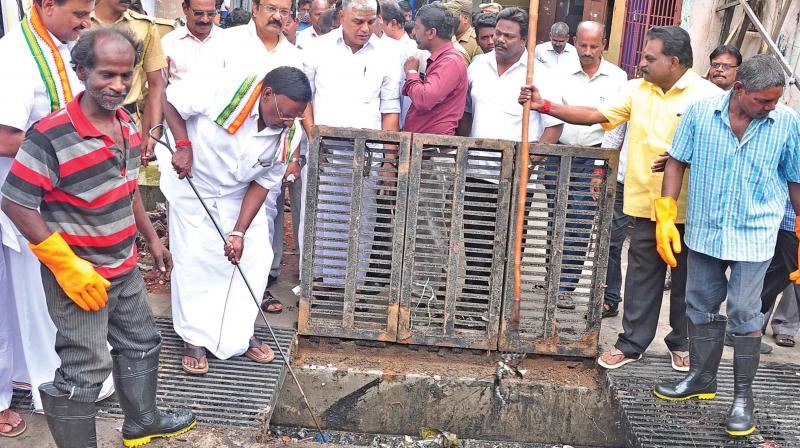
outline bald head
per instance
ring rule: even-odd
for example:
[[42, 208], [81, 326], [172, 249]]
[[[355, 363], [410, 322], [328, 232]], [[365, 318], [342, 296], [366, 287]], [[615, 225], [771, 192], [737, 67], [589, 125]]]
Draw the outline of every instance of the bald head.
[[351, 9], [362, 11], [372, 11], [377, 12], [377, 0], [342, 0], [342, 10], [346, 10]]
[[606, 42], [604, 25], [593, 21], [584, 21], [579, 24], [576, 31], [575, 44], [583, 70], [588, 74], [593, 75], [601, 63], [602, 53], [605, 48]]
[[603, 39], [605, 35], [605, 26], [597, 22], [591, 21], [584, 21], [579, 24], [576, 31], [576, 39], [580, 39], [581, 36], [588, 38], [596, 38]]

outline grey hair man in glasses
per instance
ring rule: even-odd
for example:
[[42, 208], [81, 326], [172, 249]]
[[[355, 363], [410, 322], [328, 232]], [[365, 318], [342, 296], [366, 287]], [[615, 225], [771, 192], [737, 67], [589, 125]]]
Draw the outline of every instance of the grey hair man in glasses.
[[169, 213], [170, 241], [175, 267], [172, 273], [172, 309], [175, 331], [184, 341], [183, 371], [200, 376], [208, 371], [207, 351], [220, 359], [243, 355], [258, 363], [270, 363], [275, 356], [267, 343], [258, 341], [253, 334], [253, 324], [258, 312], [243, 281], [232, 264], [240, 264], [256, 294], [264, 294], [273, 254], [269, 246], [263, 243], [269, 239], [268, 209], [265, 201], [269, 192], [281, 187], [289, 158], [299, 143], [301, 117], [311, 99], [312, 93], [307, 76], [296, 67], [282, 66], [271, 70], [264, 78], [254, 75], [221, 81], [217, 90], [198, 96], [199, 86], [189, 82], [170, 85], [167, 91], [166, 118], [176, 141], [172, 164], [178, 178], [191, 177], [217, 223], [228, 236], [226, 244], [222, 247], [214, 224], [185, 180], [174, 182]]

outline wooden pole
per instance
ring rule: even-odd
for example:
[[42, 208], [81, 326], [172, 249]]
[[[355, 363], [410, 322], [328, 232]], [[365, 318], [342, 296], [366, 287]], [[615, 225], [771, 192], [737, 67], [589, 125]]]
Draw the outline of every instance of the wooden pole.
[[[526, 215], [526, 200], [529, 174], [528, 170], [529, 162], [529, 132], [530, 102], [523, 108], [522, 123], [522, 132], [519, 152], [520, 166], [520, 179], [518, 191], [518, 202], [515, 226], [514, 255], [514, 295], [511, 324], [518, 327], [520, 321], [521, 287], [522, 242], [524, 231], [524, 223]], [[530, 0], [529, 7], [529, 17], [527, 47], [527, 64], [526, 85], [533, 84], [535, 52], [538, 18], [539, 0]]]

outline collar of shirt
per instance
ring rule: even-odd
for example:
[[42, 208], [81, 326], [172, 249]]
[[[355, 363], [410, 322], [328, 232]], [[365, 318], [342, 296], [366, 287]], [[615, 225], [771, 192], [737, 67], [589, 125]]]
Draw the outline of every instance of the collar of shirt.
[[664, 92], [662, 88], [652, 83], [645, 81], [653, 92], [663, 97], [676, 94], [684, 90], [696, 79], [693, 78], [699, 78], [700, 76], [690, 69], [687, 70], [675, 83], [667, 92]]
[[494, 50], [486, 55], [488, 56], [484, 58], [479, 58], [489, 64], [493, 69], [495, 75], [501, 76], [505, 76], [519, 67], [526, 68], [527, 66], [528, 51], [524, 50], [518, 61], [511, 65], [502, 75], [498, 75], [498, 66], [496, 58], [496, 53]]
[[[338, 28], [329, 32], [334, 34], [336, 43], [341, 46], [348, 48], [348, 52], [353, 50], [346, 44], [343, 37], [343, 32], [341, 27]], [[366, 44], [360, 49], [353, 54], [361, 53], [367, 51], [371, 48], [375, 48], [376, 43], [381, 39], [374, 34], [372, 34]]]
[[169, 34], [178, 33], [176, 36], [176, 39], [191, 39], [197, 42], [202, 44], [207, 42], [211, 39], [217, 37], [220, 31], [219, 27], [212, 25], [212, 29], [206, 37], [206, 38], [201, 40], [191, 33], [187, 26], [184, 26], [173, 31]]
[[[67, 104], [66, 109], [68, 115], [77, 132], [82, 138], [93, 137], [101, 138], [106, 136], [101, 132], [91, 123], [83, 112], [80, 106], [80, 100], [85, 92], [81, 92], [72, 101]], [[131, 123], [131, 118], [122, 107], [116, 110], [116, 116], [119, 121], [125, 123]], [[127, 134], [122, 136], [127, 138]], [[126, 129], [123, 125], [122, 130]]]
[[601, 76], [612, 76], [611, 68], [616, 67], [601, 57], [601, 61], [598, 69], [593, 76], [589, 76], [583, 69], [580, 63], [580, 58], [575, 58], [571, 64], [568, 73], [572, 75], [578, 75], [582, 74], [591, 81], [592, 80]]
[[454, 48], [451, 42], [447, 42], [439, 48], [430, 55], [427, 60], [427, 64], [430, 65], [435, 61], [441, 57], [444, 53]]

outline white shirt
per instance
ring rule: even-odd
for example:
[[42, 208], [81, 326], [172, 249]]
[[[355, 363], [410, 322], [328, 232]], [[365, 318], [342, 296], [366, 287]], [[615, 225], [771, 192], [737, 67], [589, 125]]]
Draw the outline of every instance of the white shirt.
[[371, 129], [381, 129], [381, 114], [400, 113], [400, 95], [402, 68], [395, 51], [391, 51], [381, 39], [372, 35], [364, 47], [354, 53], [344, 42], [341, 27], [315, 39], [314, 44], [304, 50], [304, 70], [310, 81], [313, 94], [314, 123], [322, 125]]
[[214, 26], [209, 34], [204, 40], [200, 40], [189, 31], [188, 27], [183, 26], [165, 35], [161, 40], [162, 47], [168, 63], [168, 82], [173, 83], [186, 80], [186, 78], [196, 76], [213, 82], [224, 68], [225, 64], [225, 55], [226, 49], [223, 36], [224, 32], [221, 28]]
[[[617, 96], [627, 81], [627, 74], [617, 66], [603, 59], [595, 75], [590, 78], [583, 70], [577, 57], [572, 63], [566, 62], [560, 67], [558, 79], [562, 83], [561, 88], [563, 104], [598, 108], [607, 101]], [[593, 146], [601, 144], [605, 132], [600, 124], [589, 126], [580, 126], [565, 123], [563, 131], [559, 141], [565, 144], [583, 146]]]
[[207, 83], [191, 81], [170, 85], [167, 89], [167, 99], [186, 121], [188, 136], [193, 145], [193, 181], [204, 197], [243, 196], [250, 182], [254, 181], [268, 190], [279, 187], [285, 172], [285, 163], [275, 161], [282, 146], [282, 135], [289, 130], [268, 127], [258, 131], [259, 102], [257, 101], [237, 133], [230, 134], [215, 121], [242, 81], [239, 77], [231, 78], [205, 95], [198, 95], [199, 88], [208, 89]]
[[295, 44], [298, 49], [303, 49], [310, 45], [315, 38], [319, 37], [313, 26], [310, 26], [296, 33], [296, 42]]
[[[0, 61], [5, 61], [0, 66], [0, 124], [20, 130], [26, 131], [37, 121], [51, 113], [50, 100], [38, 68], [27, 44], [19, 24], [15, 24], [14, 28], [0, 40]], [[64, 43], [50, 33], [52, 39], [61, 55], [70, 84], [73, 97], [85, 89], [78, 79], [70, 64], [71, 58], [70, 51], [76, 42]], [[19, 232], [5, 214], [0, 211], [0, 242], [16, 251], [20, 250], [17, 236]], [[4, 183], [14, 158], [0, 157], [0, 186]]]
[[551, 69], [553, 69], [567, 61], [571, 62], [578, 58], [576, 48], [572, 45], [566, 42], [564, 50], [560, 53], [558, 53], [553, 49], [552, 42], [550, 41], [540, 44], [535, 47], [535, 55], [536, 59]]
[[254, 73], [263, 76], [271, 70], [280, 66], [291, 66], [302, 70], [302, 53], [280, 32], [278, 44], [271, 51], [267, 49], [257, 34], [255, 22], [251, 20], [248, 24], [235, 27], [224, 30], [226, 49], [226, 57], [225, 68], [239, 75], [250, 74]]
[[[401, 92], [406, 80], [405, 72], [402, 68], [405, 62], [409, 57], [413, 56], [417, 58], [420, 64], [418, 70], [419, 73], [424, 73], [427, 66], [427, 61], [431, 54], [426, 50], [421, 50], [417, 47], [417, 43], [406, 34], [408, 33], [403, 33], [402, 37], [398, 40], [391, 38], [388, 34], [384, 33], [381, 39], [384, 42], [395, 47], [395, 51], [398, 55], [399, 62], [401, 66]], [[401, 98], [401, 106], [400, 127], [403, 128], [406, 117], [411, 104], [410, 97], [403, 95]]]
[[[472, 112], [472, 120], [471, 137], [499, 139], [517, 141], [521, 140], [523, 108], [518, 101], [521, 86], [526, 85], [527, 67], [527, 50], [523, 53], [519, 60], [499, 76], [495, 52], [493, 51], [475, 59], [468, 67], [469, 90], [467, 100], [467, 110]], [[542, 64], [537, 61], [534, 66], [534, 83], [544, 98], [559, 104], [561, 96], [549, 70]], [[529, 121], [529, 135], [532, 141], [537, 141], [547, 127], [559, 125], [563, 122], [549, 115], [531, 111]], [[474, 160], [472, 164], [494, 167], [489, 170], [479, 170], [489, 181], [498, 182], [491, 177], [499, 175], [500, 161]], [[500, 157], [496, 152], [482, 154], [491, 157]]]

